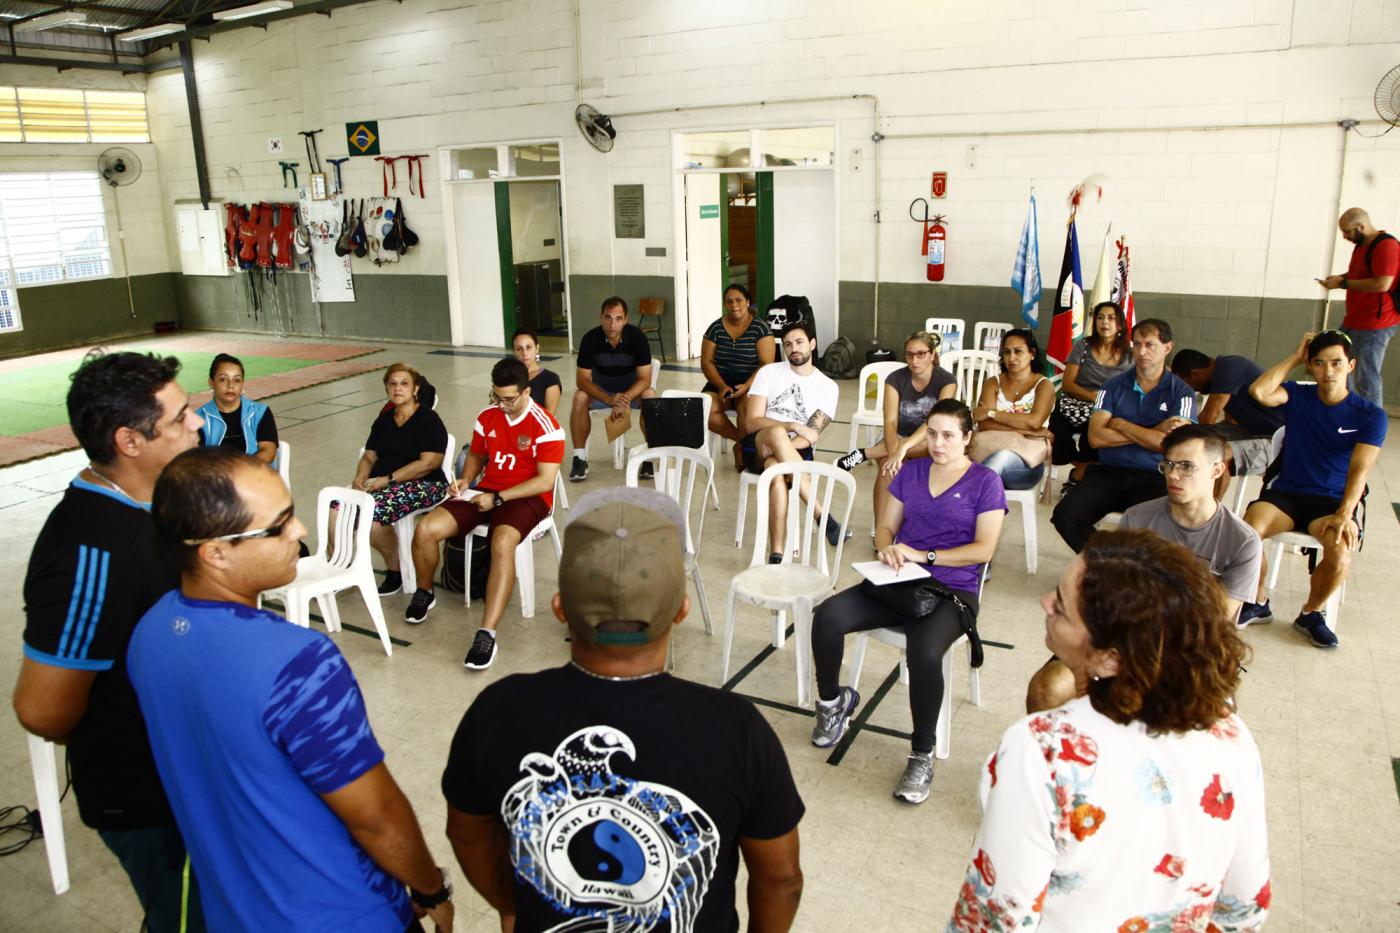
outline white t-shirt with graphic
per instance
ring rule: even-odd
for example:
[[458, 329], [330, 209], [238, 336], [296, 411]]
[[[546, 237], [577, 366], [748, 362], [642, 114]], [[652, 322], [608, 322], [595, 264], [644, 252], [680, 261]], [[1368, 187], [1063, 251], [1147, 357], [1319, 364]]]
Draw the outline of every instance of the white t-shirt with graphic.
[[806, 425], [813, 414], [823, 412], [830, 420], [835, 420], [839, 394], [838, 385], [829, 377], [818, 370], [804, 376], [798, 374], [788, 362], [780, 361], [760, 367], [749, 389], [749, 396], [759, 396], [766, 400], [765, 416], [773, 420]]

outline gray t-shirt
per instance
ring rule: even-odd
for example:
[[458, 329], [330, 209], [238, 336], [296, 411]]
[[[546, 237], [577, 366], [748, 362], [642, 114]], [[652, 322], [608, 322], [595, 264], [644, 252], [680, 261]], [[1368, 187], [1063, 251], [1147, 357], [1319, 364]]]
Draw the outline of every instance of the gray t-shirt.
[[1151, 530], [1169, 541], [1182, 545], [1207, 562], [1213, 574], [1220, 582], [1230, 598], [1248, 602], [1255, 600], [1260, 577], [1262, 544], [1256, 532], [1241, 519], [1222, 506], [1218, 507], [1214, 517], [1197, 529], [1180, 526], [1171, 516], [1169, 498], [1163, 497], [1131, 507], [1124, 514], [1119, 527]]
[[1066, 364], [1077, 364], [1080, 368], [1075, 382], [1082, 388], [1092, 391], [1099, 391], [1108, 379], [1134, 366], [1131, 352], [1124, 352], [1117, 366], [1107, 366], [1099, 362], [1094, 356], [1088, 345], [1087, 339], [1081, 338], [1073, 342], [1070, 354], [1066, 360]]
[[890, 373], [884, 383], [896, 390], [899, 400], [897, 431], [899, 436], [908, 437], [927, 421], [929, 411], [937, 401], [941, 390], [946, 386], [955, 384], [954, 376], [940, 366], [934, 366], [928, 383], [923, 390], [916, 389], [913, 384], [912, 375], [907, 366]]

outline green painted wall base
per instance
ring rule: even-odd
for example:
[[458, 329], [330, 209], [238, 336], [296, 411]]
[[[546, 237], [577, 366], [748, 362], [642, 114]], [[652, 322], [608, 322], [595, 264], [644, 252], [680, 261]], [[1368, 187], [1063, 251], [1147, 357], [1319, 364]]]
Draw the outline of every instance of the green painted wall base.
[[250, 282], [247, 273], [223, 277], [175, 276], [182, 326], [188, 329], [211, 329], [243, 332], [450, 343], [446, 276], [418, 275], [360, 275], [355, 277], [356, 302], [322, 303], [319, 315], [311, 299], [307, 275], [288, 273], [270, 281], [260, 276], [258, 284], [262, 305], [255, 315], [250, 299]]
[[0, 334], [0, 357], [20, 356], [153, 333], [155, 322], [179, 320], [175, 289], [175, 273], [132, 276], [132, 295], [136, 316], [132, 318], [125, 279], [119, 277], [23, 288], [18, 293], [23, 331]]

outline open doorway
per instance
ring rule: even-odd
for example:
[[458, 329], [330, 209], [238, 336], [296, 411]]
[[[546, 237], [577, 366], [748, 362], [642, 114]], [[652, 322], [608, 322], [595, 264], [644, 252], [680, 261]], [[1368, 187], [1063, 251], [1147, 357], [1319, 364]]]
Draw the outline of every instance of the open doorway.
[[565, 265], [565, 223], [563, 185], [558, 141], [443, 149], [443, 163], [448, 169], [443, 185], [450, 318], [453, 344], [508, 349], [511, 334], [518, 328], [528, 328], [540, 334], [542, 349], [566, 353], [570, 345], [568, 286]]
[[678, 329], [685, 331], [678, 344], [698, 356], [705, 327], [722, 313], [722, 293], [727, 284], [744, 284], [753, 296], [756, 311], [761, 314], [777, 295], [803, 295], [812, 302], [819, 346], [824, 346], [838, 334], [837, 241], [838, 200], [834, 127], [678, 133], [672, 140], [680, 170], [678, 239], [685, 247], [677, 252], [677, 289]]
[[551, 180], [519, 180], [507, 182], [515, 301], [516, 328], [529, 328], [539, 335], [542, 349], [555, 352], [568, 352], [569, 330], [564, 304], [565, 284], [562, 239], [562, 220], [559, 182]]

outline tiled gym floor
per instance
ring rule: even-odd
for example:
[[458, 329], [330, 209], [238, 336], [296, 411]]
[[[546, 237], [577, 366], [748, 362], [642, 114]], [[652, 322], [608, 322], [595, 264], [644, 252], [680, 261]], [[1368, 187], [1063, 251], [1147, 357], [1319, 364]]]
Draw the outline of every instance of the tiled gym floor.
[[[1367, 546], [1356, 562], [1340, 621], [1341, 649], [1330, 654], [1310, 647], [1288, 627], [1306, 582], [1303, 558], [1286, 556], [1275, 599], [1280, 621], [1246, 631], [1255, 653], [1239, 697], [1240, 710], [1263, 748], [1275, 901], [1268, 930], [1295, 933], [1400, 929], [1400, 807], [1391, 757], [1400, 757], [1400, 631], [1382, 607], [1399, 596], [1394, 559], [1400, 540], [1392, 502], [1400, 498], [1400, 458], [1392, 439], [1372, 480]], [[1045, 656], [1039, 594], [1053, 585], [1071, 555], [1054, 533], [1044, 505], [1039, 509], [1040, 573], [1026, 576], [1019, 515], [1009, 515], [979, 620], [983, 637], [1009, 647], [988, 647], [979, 708], [968, 703], [965, 651], [954, 658], [952, 757], [937, 764], [933, 794], [922, 807], [903, 806], [889, 796], [908, 748], [904, 741], [876, 731], [861, 732], [836, 767], [808, 742], [810, 718], [777, 706], [762, 707], [784, 744], [809, 812], [801, 826], [806, 886], [798, 930], [941, 930], [949, 916], [978, 820], [977, 772], [1005, 726], [1020, 715], [1025, 682]], [[440, 861], [451, 864], [438, 783], [452, 731], [481, 686], [505, 675], [564, 663], [568, 655], [562, 629], [546, 609], [557, 565], [550, 547], [535, 549], [541, 610], [532, 621], [506, 615], [498, 662], [485, 674], [466, 673], [460, 663], [481, 611], [443, 597], [423, 627], [403, 623], [404, 595], [383, 600], [392, 634], [411, 643], [386, 659], [377, 640], [346, 630], [337, 637], [365, 692], [371, 721]], [[81, 826], [71, 798], [64, 805], [73, 888], [62, 897], [52, 894], [42, 843], [0, 861], [0, 930], [137, 931], [141, 914], [123, 874], [92, 831]], [[279, 396], [273, 403], [283, 438], [294, 445], [293, 492], [309, 522], [320, 485], [347, 481], [382, 394], [378, 372]], [[8, 593], [0, 658], [6, 697], [20, 659], [22, 581], [29, 548], [45, 517], [84, 457], [73, 452], [0, 470], [0, 517], [14, 545], [0, 550], [0, 586]], [[732, 546], [738, 477], [722, 460], [716, 472], [722, 510], [708, 513], [700, 560], [718, 635], [706, 638], [697, 610], [682, 626], [675, 645], [679, 675], [717, 685], [726, 582], [750, 555]], [[442, 391], [438, 412], [461, 439], [487, 396], [492, 353], [459, 355], [394, 344], [378, 360], [402, 359], [421, 369]], [[12, 715], [0, 715], [0, 805], [35, 803], [24, 738]], [[795, 703], [792, 642], [757, 665], [736, 687], [746, 695], [786, 706]], [[756, 611], [741, 609], [734, 653], [736, 669], [763, 652], [769, 627]], [[892, 732], [908, 729], [907, 692], [896, 682], [869, 720]], [[862, 467], [850, 555], [864, 560], [873, 467]], [[872, 643], [862, 679], [862, 694], [869, 698], [896, 668], [896, 654]], [[481, 900], [459, 883], [458, 930], [498, 930]], [[623, 480], [595, 435], [591, 478], [568, 489], [570, 497]], [[694, 372], [663, 370], [660, 387], [697, 389], [703, 379]], [[822, 438], [827, 458], [845, 450], [848, 425], [838, 422]], [[363, 606], [349, 596], [339, 603], [345, 622], [370, 628]], [[853, 383], [843, 383], [842, 418], [854, 408]], [[548, 364], [570, 383], [573, 362], [566, 357]]]

